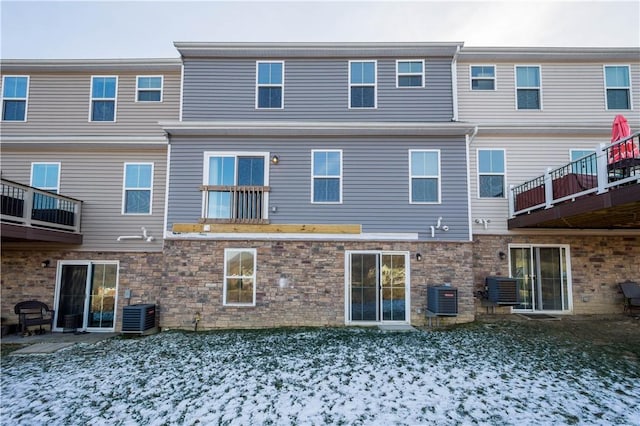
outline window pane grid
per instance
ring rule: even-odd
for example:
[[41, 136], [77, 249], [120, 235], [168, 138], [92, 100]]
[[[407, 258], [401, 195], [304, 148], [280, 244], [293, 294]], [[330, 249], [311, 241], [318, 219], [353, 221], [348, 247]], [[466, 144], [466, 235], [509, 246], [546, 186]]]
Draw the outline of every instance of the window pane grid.
[[117, 77], [99, 77], [93, 76], [92, 80], [91, 97], [92, 95], [91, 112], [91, 121], [115, 121], [115, 104], [117, 88]]
[[397, 87], [423, 87], [423, 73], [424, 65], [423, 61], [397, 61]]
[[124, 203], [123, 212], [126, 214], [151, 214], [151, 209], [152, 172], [152, 164], [125, 164], [125, 172]]
[[24, 76], [4, 76], [3, 81], [3, 102], [2, 121], [26, 121], [26, 105], [27, 99], [28, 77]]
[[495, 66], [471, 66], [471, 90], [495, 90]]
[[256, 250], [225, 249], [224, 294], [224, 304], [239, 305], [247, 305], [251, 306], [255, 305], [256, 260]]
[[619, 109], [626, 110], [631, 109], [629, 79], [629, 66], [605, 66], [606, 103], [607, 105], [607, 109]]
[[146, 77], [137, 77], [137, 101], [142, 102], [160, 102], [162, 99], [162, 84], [163, 78], [159, 76], [156, 77], [150, 76]]
[[256, 91], [256, 107], [270, 109], [283, 109], [283, 78], [284, 62], [257, 62]]
[[410, 151], [410, 168], [411, 174], [410, 178], [411, 188], [411, 203], [435, 203], [439, 202], [439, 183], [440, 179], [439, 156], [439, 151]]
[[313, 151], [312, 156], [313, 202], [326, 202], [333, 203], [340, 202], [341, 198], [341, 152], [337, 151]]
[[478, 150], [478, 176], [479, 198], [504, 198], [505, 194], [504, 189], [504, 183], [505, 161], [504, 150], [494, 149]]
[[376, 108], [376, 63], [373, 61], [351, 61], [349, 64], [349, 95], [350, 99], [349, 108]]

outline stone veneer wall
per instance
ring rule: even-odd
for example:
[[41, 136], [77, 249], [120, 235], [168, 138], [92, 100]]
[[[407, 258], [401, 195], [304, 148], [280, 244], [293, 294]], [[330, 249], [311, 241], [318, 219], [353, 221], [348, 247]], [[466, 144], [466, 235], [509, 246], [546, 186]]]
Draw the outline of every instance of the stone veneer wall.
[[[116, 331], [120, 329], [122, 309], [127, 302], [124, 298], [125, 288], [132, 291], [131, 303], [157, 303], [160, 326], [164, 328], [192, 329], [195, 312], [201, 313], [199, 329], [276, 327], [281, 326], [340, 326], [345, 324], [345, 250], [379, 250], [409, 252], [411, 285], [411, 324], [424, 325], [427, 321], [425, 317], [427, 287], [448, 282], [459, 290], [458, 316], [443, 319], [443, 323], [467, 322], [474, 320], [473, 274], [470, 243], [436, 242], [278, 241], [166, 240], [163, 253], [57, 252], [5, 251], [2, 255], [2, 317], [14, 319], [13, 307], [19, 300], [38, 299], [53, 307], [57, 260], [116, 260], [120, 261]], [[224, 248], [256, 248], [258, 261], [256, 307], [222, 306]], [[51, 268], [41, 268], [43, 259], [51, 259]], [[288, 279], [288, 286], [280, 287], [280, 278]], [[423, 257], [422, 261], [416, 261], [418, 251]]]
[[[509, 276], [508, 258], [499, 260], [499, 251], [508, 254], [508, 244], [564, 244], [569, 245], [572, 279], [573, 314], [610, 314], [621, 313], [623, 309], [623, 300], [618, 284], [626, 280], [640, 281], [640, 237], [608, 236], [541, 236], [514, 235], [506, 236], [475, 235], [473, 245], [473, 260], [474, 292], [483, 290], [485, 277], [492, 275]], [[480, 301], [476, 298], [476, 309], [479, 314], [486, 313], [485, 308], [481, 306]], [[500, 308], [496, 312], [509, 312], [509, 308]]]

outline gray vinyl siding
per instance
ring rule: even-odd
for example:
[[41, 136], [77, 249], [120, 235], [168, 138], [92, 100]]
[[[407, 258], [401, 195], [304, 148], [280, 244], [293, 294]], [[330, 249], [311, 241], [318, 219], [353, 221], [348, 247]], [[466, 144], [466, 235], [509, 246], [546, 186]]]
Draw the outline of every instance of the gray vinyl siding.
[[[611, 125], [616, 114], [624, 114], [634, 127], [640, 126], [640, 63], [616, 60], [595, 63], [583, 62], [552, 63], [546, 62], [493, 62], [489, 61], [469, 62], [461, 60], [457, 64], [459, 118], [463, 121], [472, 121], [485, 125], [498, 123], [525, 125], [531, 123], [558, 124], [571, 124], [582, 123], [592, 125]], [[607, 110], [604, 77], [604, 65], [630, 65], [632, 110]], [[542, 110], [517, 110], [515, 88], [515, 65], [540, 65]], [[470, 65], [496, 65], [496, 91], [470, 91]]]
[[[527, 136], [511, 136], [507, 137], [485, 136], [478, 136], [473, 140], [470, 150], [470, 163], [471, 207], [473, 222], [473, 232], [479, 234], [498, 234], [507, 232], [507, 220], [509, 215], [507, 198], [499, 199], [479, 199], [478, 194], [477, 149], [504, 149], [506, 153], [506, 188], [508, 194], [509, 185], [518, 185], [542, 175], [549, 167], [553, 168], [562, 166], [570, 162], [570, 149], [593, 150], [598, 148], [600, 143], [608, 143], [605, 139], [594, 136], [584, 137], [550, 136], [543, 137]], [[486, 231], [482, 225], [474, 223], [476, 218], [482, 218], [492, 220]]]
[[298, 59], [285, 59], [284, 109], [255, 109], [256, 89], [256, 60], [245, 59], [213, 58], [201, 59], [185, 58], [184, 71], [183, 121], [240, 120], [363, 121], [449, 122], [453, 114], [451, 71], [451, 58], [433, 57], [425, 59], [425, 88], [396, 88], [396, 59], [386, 58], [377, 60], [377, 109], [349, 109], [348, 63], [350, 59], [365, 60], [360, 58]]
[[[278, 165], [269, 165], [270, 193], [269, 206], [278, 208], [275, 213], [269, 212], [269, 218], [272, 224], [361, 224], [364, 233], [419, 233], [421, 239], [431, 240], [429, 225], [435, 225], [438, 217], [443, 216], [443, 225], [449, 226], [450, 232], [437, 234], [437, 239], [468, 241], [468, 196], [465, 140], [461, 137], [389, 138], [320, 138], [252, 139], [177, 138], [172, 138], [168, 214], [168, 231], [176, 223], [197, 223], [201, 217], [202, 197], [199, 187], [203, 181], [204, 151], [245, 151], [278, 153], [280, 160]], [[409, 204], [409, 149], [441, 149], [441, 204]], [[311, 204], [311, 153], [312, 149], [341, 149], [343, 156], [343, 204]]]
[[[176, 120], [179, 116], [181, 72], [138, 71], [122, 72], [99, 70], [93, 72], [53, 72], [29, 73], [11, 72], [10, 75], [29, 75], [27, 122], [2, 121], [3, 136], [74, 136], [78, 135], [113, 136], [117, 135], [142, 136], [161, 136], [165, 134], [156, 122], [163, 120]], [[90, 122], [91, 81], [92, 75], [117, 76], [116, 122]], [[164, 75], [163, 102], [135, 102], [136, 94], [136, 79], [137, 75]]]
[[[64, 246], [60, 248], [82, 251], [162, 251], [162, 233], [166, 184], [166, 147], [133, 150], [121, 147], [113, 147], [112, 149], [96, 148], [90, 150], [68, 149], [42, 149], [37, 151], [30, 151], [14, 149], [3, 149], [2, 164], [2, 174], [3, 178], [26, 184], [30, 184], [31, 162], [60, 162], [60, 194], [82, 200], [81, 231], [83, 235], [83, 244], [79, 246]], [[152, 215], [122, 215], [124, 162], [154, 163]], [[151, 243], [136, 241], [117, 242], [117, 237], [121, 235], [140, 235], [142, 225], [157, 239]], [[24, 247], [24, 243], [3, 243], [3, 248]], [[52, 243], [42, 244], [30, 242], [29, 247], [43, 246], [49, 248], [55, 247]]]

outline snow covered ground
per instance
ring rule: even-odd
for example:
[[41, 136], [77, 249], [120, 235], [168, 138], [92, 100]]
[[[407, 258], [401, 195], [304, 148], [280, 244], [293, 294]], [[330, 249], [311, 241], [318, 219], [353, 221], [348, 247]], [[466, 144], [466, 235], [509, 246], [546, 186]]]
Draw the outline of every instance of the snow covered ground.
[[50, 355], [6, 356], [2, 358], [1, 424], [135, 425], [194, 424], [280, 425], [353, 424], [357, 425], [428, 424], [500, 424], [527, 425], [554, 424], [640, 425], [640, 369], [637, 356], [625, 356], [617, 351], [550, 336], [533, 335], [519, 324], [477, 324], [446, 331], [386, 332], [375, 329], [348, 328], [202, 332], [167, 332], [143, 338], [116, 338], [96, 344], [81, 344]]

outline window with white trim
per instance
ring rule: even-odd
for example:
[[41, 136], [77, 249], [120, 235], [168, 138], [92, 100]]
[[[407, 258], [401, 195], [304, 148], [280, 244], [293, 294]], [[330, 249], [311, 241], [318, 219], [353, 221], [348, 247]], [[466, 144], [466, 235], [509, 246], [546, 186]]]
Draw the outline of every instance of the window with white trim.
[[495, 66], [491, 65], [473, 65], [470, 67], [471, 85], [471, 91], [491, 91], [495, 90]]
[[3, 79], [2, 100], [2, 121], [26, 121], [27, 102], [28, 96], [29, 76], [4, 76]]
[[204, 195], [203, 218], [233, 223], [256, 223], [267, 220], [268, 195], [269, 189], [266, 185], [268, 178], [268, 153], [260, 152], [256, 153], [246, 152], [205, 152], [204, 188]]
[[505, 198], [505, 151], [502, 149], [478, 149], [478, 192], [479, 198]]
[[257, 69], [256, 76], [256, 108], [261, 109], [283, 109], [284, 76], [284, 62], [280, 61], [276, 62], [265, 62], [259, 61], [255, 64]]
[[349, 61], [349, 108], [377, 108], [377, 91], [376, 87], [377, 83], [377, 61]]
[[338, 150], [312, 150], [312, 203], [342, 203], [342, 151]]
[[596, 175], [597, 171], [595, 150], [591, 149], [570, 149], [570, 160], [572, 163], [572, 173], [581, 174]]
[[163, 76], [137, 76], [136, 91], [136, 102], [162, 102], [163, 82]]
[[117, 76], [92, 76], [91, 85], [91, 108], [90, 121], [101, 122], [114, 122], [116, 117]]
[[629, 66], [610, 65], [604, 67], [605, 71], [606, 103], [606, 108], [609, 110], [626, 110], [631, 109]]
[[152, 189], [153, 175], [153, 163], [125, 163], [124, 168], [123, 208], [122, 211], [123, 214], [151, 214]]
[[440, 203], [440, 150], [410, 150], [410, 203]]
[[256, 264], [257, 256], [256, 249], [244, 249], [226, 248], [224, 251], [224, 278], [223, 301], [223, 305], [248, 306], [255, 306], [256, 300]]
[[[60, 163], [40, 163], [36, 162], [31, 164], [31, 186], [35, 188], [55, 194], [59, 194], [60, 184]], [[44, 211], [58, 209], [60, 206], [58, 200], [52, 196], [39, 193], [33, 195], [33, 211]]]
[[540, 73], [540, 66], [516, 66], [516, 92], [517, 110], [541, 110], [541, 96]]
[[396, 60], [396, 88], [407, 87], [424, 87], [424, 60]]

